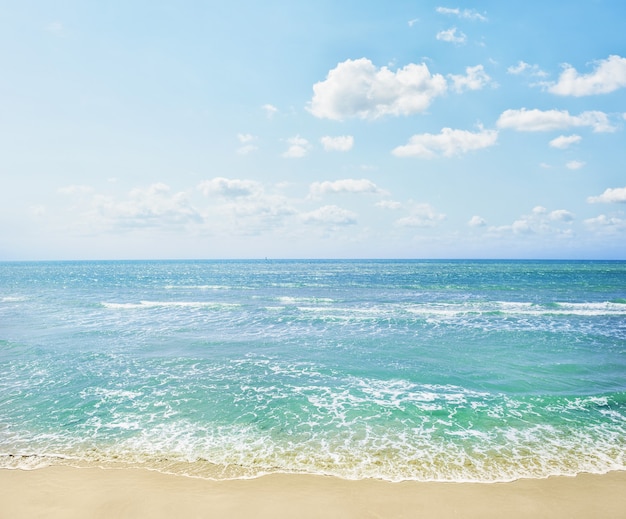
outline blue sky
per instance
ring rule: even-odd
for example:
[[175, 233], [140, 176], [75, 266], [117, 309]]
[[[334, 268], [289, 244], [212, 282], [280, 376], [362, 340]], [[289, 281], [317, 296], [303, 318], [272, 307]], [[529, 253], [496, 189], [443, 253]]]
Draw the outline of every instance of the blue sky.
[[0, 259], [245, 258], [626, 258], [626, 38], [623, 31], [626, 3], [616, 0], [430, 2], [336, 1], [36, 1], [0, 2], [0, 133]]

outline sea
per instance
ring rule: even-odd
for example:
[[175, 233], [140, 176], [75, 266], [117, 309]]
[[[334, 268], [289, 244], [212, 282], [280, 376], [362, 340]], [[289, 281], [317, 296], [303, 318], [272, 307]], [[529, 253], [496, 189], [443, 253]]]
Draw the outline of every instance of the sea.
[[241, 479], [276, 473], [331, 475], [347, 479], [488, 482], [626, 470], [626, 261], [270, 260], [241, 261], [89, 261], [0, 263], [0, 469], [34, 469], [50, 465], [134, 467], [209, 479]]

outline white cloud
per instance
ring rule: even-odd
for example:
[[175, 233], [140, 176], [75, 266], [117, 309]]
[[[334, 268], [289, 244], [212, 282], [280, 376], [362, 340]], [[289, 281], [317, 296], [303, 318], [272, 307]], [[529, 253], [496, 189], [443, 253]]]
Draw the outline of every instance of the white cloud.
[[565, 149], [574, 144], [579, 143], [582, 139], [582, 137], [578, 135], [575, 134], [567, 136], [562, 135], [550, 141], [549, 144], [552, 147], [560, 149]]
[[255, 195], [262, 191], [262, 186], [257, 182], [249, 180], [231, 179], [221, 177], [217, 177], [210, 180], [203, 181], [198, 185], [198, 189], [206, 196], [218, 196], [226, 198], [230, 198], [247, 197]]
[[378, 207], [385, 209], [396, 210], [401, 208], [402, 206], [401, 202], [390, 200], [383, 200], [375, 203], [375, 206]]
[[553, 221], [570, 222], [574, 220], [574, 215], [570, 211], [563, 209], [555, 210], [549, 213], [548, 218]]
[[520, 131], [538, 132], [539, 131], [550, 131], [564, 129], [572, 127], [580, 127], [587, 126], [592, 128], [594, 132], [608, 132], [616, 130], [610, 124], [606, 114], [598, 111], [586, 111], [577, 116], [570, 115], [567, 110], [550, 110], [544, 111], [537, 109], [526, 110], [526, 107], [518, 110], [514, 109], [510, 109], [503, 112], [496, 123], [499, 128], [508, 128]]
[[507, 69], [507, 73], [515, 75], [519, 75], [525, 73], [537, 77], [546, 77], [548, 74], [540, 69], [538, 65], [535, 64], [531, 65], [523, 61], [519, 61], [517, 65], [508, 67]]
[[99, 195], [92, 198], [92, 210], [88, 212], [88, 217], [108, 228], [128, 229], [135, 228], [163, 228], [184, 226], [189, 223], [200, 223], [204, 220], [197, 209], [192, 206], [186, 192], [170, 193], [170, 187], [162, 183], [155, 183], [145, 189], [137, 188], [130, 191], [126, 200], [117, 201], [111, 197]]
[[278, 108], [270, 104], [263, 104], [261, 108], [265, 111], [267, 118], [271, 118], [278, 112]]
[[410, 27], [411, 27], [420, 21], [419, 18], [415, 18], [408, 21], [409, 28]]
[[459, 8], [455, 8], [437, 7], [436, 12], [446, 15], [453, 15], [463, 19], [476, 20], [483, 21], [487, 21], [487, 17], [479, 13], [473, 9], [468, 9], [460, 10]]
[[240, 147], [237, 149], [237, 153], [241, 155], [247, 155], [254, 152], [254, 151], [258, 150], [258, 146], [254, 145], [247, 145]]
[[475, 215], [469, 220], [468, 225], [471, 227], [481, 227], [486, 226], [486, 220], [478, 215]]
[[288, 158], [301, 158], [306, 156], [311, 147], [310, 143], [305, 139], [297, 135], [296, 136], [286, 139], [286, 141], [289, 145], [288, 149], [282, 155], [283, 157]]
[[430, 204], [424, 203], [422, 204], [414, 204], [411, 209], [411, 215], [399, 219], [394, 223], [398, 226], [403, 227], [433, 227], [446, 218], [446, 215], [442, 213], [438, 213]]
[[305, 223], [328, 225], [353, 225], [357, 223], [357, 215], [351, 211], [344, 209], [334, 205], [327, 205], [300, 215], [300, 219]]
[[317, 83], [313, 87], [314, 95], [307, 108], [315, 117], [339, 120], [354, 117], [365, 119], [374, 119], [388, 115], [408, 115], [424, 111], [428, 108], [434, 98], [445, 93], [447, 86], [445, 78], [439, 74], [432, 75], [425, 64], [410, 64], [394, 72], [386, 67], [377, 68], [368, 58], [343, 61], [329, 72], [325, 80]]
[[626, 187], [621, 188], [609, 188], [604, 191], [601, 195], [597, 196], [588, 197], [587, 201], [590, 203], [626, 203]]
[[450, 74], [448, 77], [453, 81], [453, 89], [457, 92], [462, 92], [465, 90], [480, 90], [491, 81], [490, 76], [486, 74], [482, 65], [478, 65], [473, 67], [466, 67], [466, 76], [460, 75], [454, 75]]
[[572, 170], [576, 170], [580, 169], [584, 167], [586, 163], [582, 161], [573, 160], [566, 163], [566, 168]]
[[258, 138], [257, 137], [251, 134], [241, 134], [241, 133], [237, 135], [238, 140], [242, 143], [244, 144], [249, 143], [256, 140]]
[[238, 154], [246, 155], [258, 149], [258, 147], [252, 143], [256, 141], [258, 137], [251, 134], [238, 134], [237, 137], [240, 143], [244, 144], [236, 150]]
[[498, 134], [496, 130], [482, 130], [476, 133], [463, 130], [454, 130], [450, 128], [443, 128], [440, 134], [432, 134], [426, 133], [412, 136], [406, 145], [395, 148], [392, 152], [395, 156], [404, 157], [413, 156], [423, 158], [431, 158], [443, 155], [448, 157], [487, 147], [493, 146], [496, 142]]
[[567, 237], [572, 237], [572, 232], [571, 225], [574, 220], [574, 215], [570, 211], [563, 209], [548, 211], [544, 206], [537, 206], [532, 209], [531, 214], [521, 216], [510, 225], [489, 228], [488, 232], [493, 235], [504, 235], [508, 234], [519, 235], [557, 235]]
[[339, 193], [365, 193], [376, 194], [382, 192], [374, 183], [366, 179], [341, 179], [343, 180], [331, 181], [315, 182], [311, 184], [309, 192], [311, 197], [317, 197], [328, 194]]
[[609, 216], [602, 214], [596, 217], [587, 219], [584, 221], [585, 225], [592, 230], [601, 234], [608, 234], [608, 235], [620, 233], [626, 230], [626, 220], [615, 216]]
[[557, 83], [553, 84], [548, 88], [549, 92], [559, 95], [577, 97], [596, 94], [603, 94], [612, 92], [620, 88], [626, 87], [626, 59], [616, 55], [611, 55], [605, 60], [601, 60], [597, 61], [595, 70], [589, 74], [579, 75], [577, 71], [571, 65], [566, 65]]
[[325, 136], [320, 139], [320, 141], [326, 151], [348, 151], [353, 148], [354, 140], [353, 136], [347, 135], [345, 136], [339, 136], [335, 137]]
[[447, 30], [441, 31], [437, 33], [436, 38], [438, 40], [451, 43], [456, 43], [461, 44], [466, 42], [466, 35], [460, 31], [457, 35], [457, 29], [458, 28], [454, 27]]

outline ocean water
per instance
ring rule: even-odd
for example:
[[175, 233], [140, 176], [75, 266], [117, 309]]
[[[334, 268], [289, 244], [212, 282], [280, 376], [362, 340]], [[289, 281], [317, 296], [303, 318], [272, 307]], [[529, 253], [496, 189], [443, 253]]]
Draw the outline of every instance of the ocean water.
[[209, 478], [246, 478], [274, 472], [326, 474], [352, 479], [371, 478], [435, 481], [499, 481], [626, 469], [626, 262], [488, 261], [158, 261], [150, 262], [38, 262], [0, 263], [0, 468], [33, 468], [52, 464], [134, 466]]

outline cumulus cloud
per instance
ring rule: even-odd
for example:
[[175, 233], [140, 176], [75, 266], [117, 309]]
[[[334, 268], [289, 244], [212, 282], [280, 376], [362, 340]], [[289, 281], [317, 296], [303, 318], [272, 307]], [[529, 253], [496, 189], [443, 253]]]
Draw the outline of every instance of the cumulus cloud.
[[580, 169], [584, 167], [586, 163], [582, 161], [573, 160], [566, 163], [566, 168], [572, 170], [576, 170]]
[[320, 139], [320, 141], [326, 151], [348, 151], [353, 148], [354, 140], [353, 136], [347, 135], [345, 136], [339, 136], [335, 137], [325, 136]]
[[592, 128], [594, 132], [610, 132], [616, 130], [609, 122], [608, 117], [605, 113], [597, 111], [586, 111], [577, 116], [570, 115], [567, 110], [550, 110], [544, 111], [537, 109], [523, 109], [510, 109], [503, 112], [500, 116], [497, 122], [497, 127], [531, 132], [561, 130], [573, 127], [582, 127], [587, 126]]
[[607, 59], [597, 61], [595, 69], [588, 74], [580, 74], [570, 65], [565, 65], [564, 69], [559, 78], [558, 82], [549, 86], [548, 91], [555, 94], [565, 96], [573, 96], [577, 97], [598, 94], [604, 94], [612, 92], [620, 88], [626, 87], [626, 59], [617, 55], [611, 55]]
[[475, 133], [463, 130], [457, 130], [449, 128], [443, 128], [439, 134], [432, 134], [428, 133], [415, 135], [410, 138], [408, 144], [396, 148], [391, 152], [398, 157], [407, 157], [411, 156], [423, 158], [433, 158], [441, 155], [448, 157], [465, 153], [475, 150], [492, 146], [496, 143], [498, 133], [494, 130], [481, 130]]
[[601, 195], [588, 197], [587, 201], [590, 203], [626, 203], [626, 186], [621, 188], [609, 188], [604, 191]]
[[435, 39], [442, 41], [452, 43], [462, 44], [466, 42], [466, 35], [460, 31], [457, 34], [457, 29], [458, 28], [454, 27], [449, 29], [438, 32]]
[[550, 141], [549, 144], [552, 147], [560, 149], [565, 149], [569, 147], [573, 144], [579, 143], [582, 139], [582, 137], [578, 135], [575, 134], [567, 136], [562, 135]]
[[469, 220], [468, 225], [471, 227], [482, 227], [486, 226], [487, 223], [485, 219], [477, 215], [475, 215]]
[[311, 197], [319, 197], [327, 194], [342, 193], [355, 193], [360, 194], [364, 193], [377, 194], [382, 192], [374, 183], [366, 179], [341, 179], [343, 180], [331, 181], [315, 182], [311, 184], [309, 192]]
[[301, 158], [307, 155], [307, 154], [311, 148], [309, 141], [297, 135], [296, 136], [286, 139], [286, 141], [289, 145], [288, 149], [282, 155], [283, 157], [288, 158]]
[[249, 180], [231, 179], [219, 177], [201, 182], [197, 188], [206, 196], [218, 196], [226, 198], [235, 198], [252, 196], [262, 191], [262, 186], [257, 182]]
[[487, 21], [487, 17], [473, 9], [465, 9], [441, 7], [437, 7], [436, 12], [446, 15], [451, 15], [456, 16], [462, 19], [476, 20], [481, 21]]
[[363, 119], [374, 119], [388, 115], [408, 115], [425, 111], [430, 105], [434, 98], [445, 93], [447, 86], [445, 78], [439, 74], [431, 74], [426, 64], [410, 64], [394, 72], [385, 66], [378, 68], [367, 58], [343, 61], [329, 72], [325, 80], [317, 83], [313, 86], [314, 95], [307, 108], [315, 117], [339, 120], [355, 117]]
[[495, 235], [511, 234], [518, 235], [547, 235], [554, 234], [567, 237], [572, 236], [572, 232], [571, 225], [575, 219], [574, 214], [567, 210], [561, 209], [549, 211], [543, 206], [537, 206], [532, 209], [530, 214], [524, 215], [517, 219], [510, 225], [495, 227], [489, 227], [488, 232]]
[[312, 211], [301, 214], [300, 218], [304, 223], [337, 226], [353, 225], [357, 223], [357, 215], [351, 211], [344, 209], [334, 205], [326, 205]]
[[486, 74], [482, 65], [475, 66], [466, 68], [466, 75], [454, 75], [450, 74], [449, 77], [452, 81], [452, 87], [456, 92], [460, 93], [466, 90], [480, 90], [491, 81], [490, 76]]
[[608, 235], [620, 233], [626, 230], [626, 220], [616, 216], [609, 216], [602, 214], [596, 217], [584, 220], [584, 224], [592, 230], [601, 234], [606, 234]]

